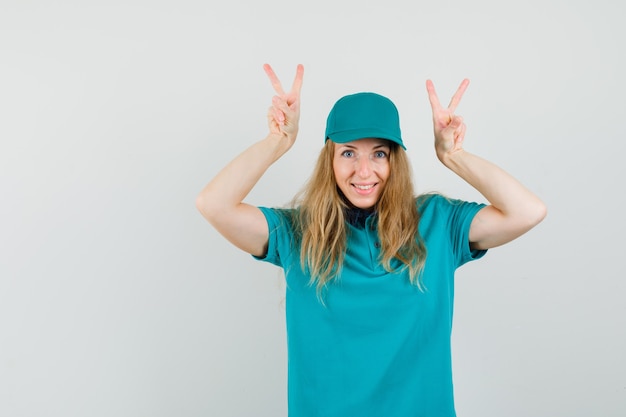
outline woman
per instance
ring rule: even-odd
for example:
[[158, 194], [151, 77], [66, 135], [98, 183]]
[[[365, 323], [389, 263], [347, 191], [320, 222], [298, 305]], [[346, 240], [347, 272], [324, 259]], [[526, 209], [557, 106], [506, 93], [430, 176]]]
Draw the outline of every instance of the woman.
[[437, 194], [415, 196], [396, 107], [388, 98], [367, 91], [342, 97], [334, 105], [327, 119], [325, 143], [309, 182], [294, 200], [293, 207], [284, 209], [251, 206], [242, 201], [266, 170], [294, 144], [298, 131], [303, 67], [299, 64], [292, 89], [286, 93], [270, 65], [263, 66], [276, 92], [268, 112], [269, 134], [230, 162], [201, 192], [196, 202], [200, 212], [228, 241], [257, 258], [284, 268], [287, 283], [286, 312], [288, 343], [288, 407], [290, 416], [455, 416], [452, 383], [450, 339], [452, 320], [455, 269], [467, 262], [482, 257], [488, 249], [510, 242], [538, 224], [546, 214], [546, 207], [535, 195], [497, 166], [465, 151], [462, 146], [466, 128], [462, 118], [454, 113], [470, 81], [464, 79], [447, 108], [441, 106], [431, 80], [426, 85], [433, 114], [436, 155], [442, 163], [480, 192], [489, 201], [488, 205], [449, 199]]

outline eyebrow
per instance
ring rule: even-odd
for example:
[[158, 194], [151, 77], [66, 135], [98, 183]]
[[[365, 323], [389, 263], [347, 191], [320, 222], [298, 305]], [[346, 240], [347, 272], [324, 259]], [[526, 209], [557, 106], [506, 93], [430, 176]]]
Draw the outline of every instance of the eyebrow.
[[[380, 143], [380, 144], [373, 146], [372, 150], [373, 149], [375, 150], [381, 148], [390, 148], [390, 145], [389, 145], [385, 143]], [[340, 147], [338, 148], [345, 148], [356, 149], [357, 147], [357, 146], [349, 144], [340, 144]]]

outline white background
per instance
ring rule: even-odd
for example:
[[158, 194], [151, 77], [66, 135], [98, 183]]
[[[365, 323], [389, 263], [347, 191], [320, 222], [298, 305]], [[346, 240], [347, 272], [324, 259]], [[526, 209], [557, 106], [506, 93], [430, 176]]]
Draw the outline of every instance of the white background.
[[458, 270], [453, 348], [457, 411], [461, 417], [626, 416], [626, 286], [623, 273], [624, 191], [625, 7], [615, 0], [579, 1], [321, 1], [21, 1], [1, 0], [0, 15], [0, 417], [286, 416], [286, 356], [282, 272], [232, 247], [204, 221], [194, 206], [197, 193], [228, 160], [266, 134], [265, 114], [273, 92], [261, 66], [270, 62], [287, 87], [291, 85], [297, 63], [305, 64], [300, 137], [294, 148], [269, 170], [247, 201], [266, 206], [284, 205], [306, 180], [322, 145], [326, 113], [339, 96], [358, 91], [373, 91], [389, 96], [400, 109], [403, 134], [414, 169], [418, 192], [437, 190], [454, 197], [483, 202], [483, 198], [437, 161], [432, 146], [431, 115], [424, 84], [431, 77], [443, 102], [447, 102], [464, 76], [472, 81], [458, 110], [468, 125], [465, 148], [496, 163], [516, 176], [548, 204], [549, 216], [529, 234]]

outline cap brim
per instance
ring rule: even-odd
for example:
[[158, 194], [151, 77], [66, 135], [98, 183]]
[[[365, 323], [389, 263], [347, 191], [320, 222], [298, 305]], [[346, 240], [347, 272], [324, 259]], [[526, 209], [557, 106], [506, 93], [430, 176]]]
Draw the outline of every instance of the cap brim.
[[356, 129], [345, 131], [330, 133], [326, 139], [329, 139], [336, 143], [345, 143], [361, 139], [370, 138], [376, 138], [385, 139], [396, 143], [406, 150], [406, 148], [401, 138], [396, 136], [391, 135], [381, 130], [374, 128], [365, 128], [361, 129]]

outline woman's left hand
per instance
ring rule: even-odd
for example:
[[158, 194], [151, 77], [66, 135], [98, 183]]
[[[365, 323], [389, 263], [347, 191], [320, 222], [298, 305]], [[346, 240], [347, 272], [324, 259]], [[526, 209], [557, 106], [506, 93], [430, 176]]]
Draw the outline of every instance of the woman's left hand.
[[464, 79], [452, 98], [447, 108], [441, 106], [432, 81], [428, 80], [426, 85], [432, 109], [436, 152], [440, 161], [478, 191], [489, 201], [489, 205], [482, 208], [473, 218], [469, 233], [470, 247], [474, 249], [489, 249], [506, 243], [522, 235], [539, 223], [546, 216], [546, 208], [544, 203], [517, 180], [498, 166], [466, 151], [462, 147], [466, 129], [463, 119], [454, 113], [469, 83], [469, 79]]
[[462, 149], [463, 142], [466, 130], [466, 126], [462, 117], [454, 114], [456, 108], [469, 84], [469, 79], [464, 79], [452, 98], [447, 108], [445, 108], [441, 105], [435, 90], [432, 80], [426, 80], [426, 86], [432, 110], [435, 141], [435, 148], [437, 156], [442, 162], [450, 155]]

